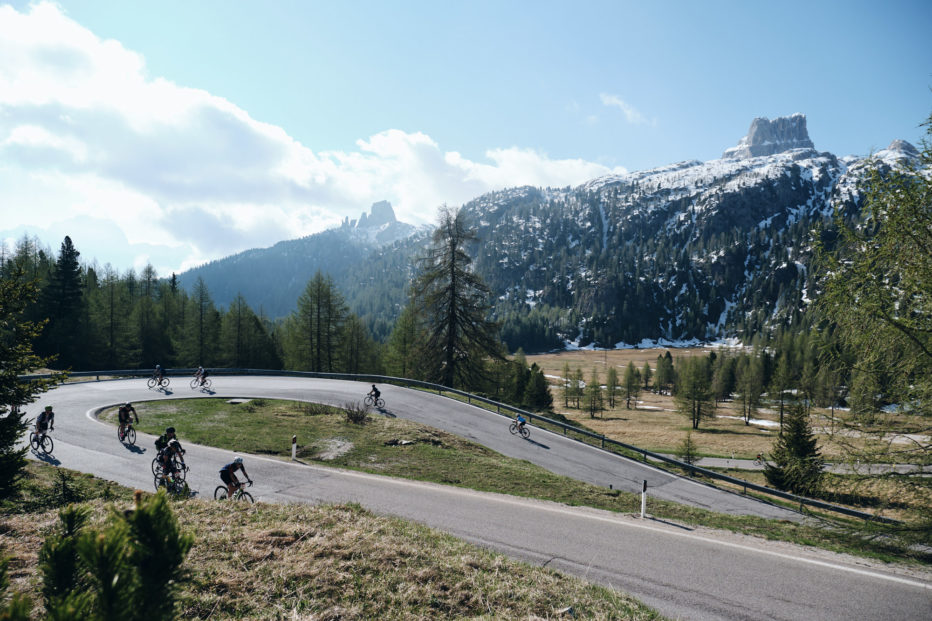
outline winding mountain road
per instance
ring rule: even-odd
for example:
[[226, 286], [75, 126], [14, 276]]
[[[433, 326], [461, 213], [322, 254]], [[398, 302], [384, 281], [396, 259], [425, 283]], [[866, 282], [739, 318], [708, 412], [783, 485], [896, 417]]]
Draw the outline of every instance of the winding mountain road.
[[[411, 519], [518, 558], [571, 573], [628, 592], [668, 616], [687, 619], [932, 619], [932, 582], [925, 576], [874, 567], [860, 560], [785, 544], [767, 542], [602, 511], [255, 456], [246, 464], [257, 485], [251, 489], [258, 500], [270, 502], [357, 502], [373, 511]], [[556, 472], [599, 485], [637, 491], [646, 479], [651, 495], [732, 513], [798, 520], [799, 515], [778, 507], [701, 485], [533, 427], [529, 442], [508, 434], [504, 417], [432, 394], [384, 385], [388, 413], [434, 426], [477, 442], [506, 455], [531, 461]], [[117, 442], [114, 428], [95, 419], [97, 410], [123, 402], [200, 396], [178, 378], [167, 394], [148, 390], [143, 379], [65, 384], [43, 396], [39, 404], [53, 403], [56, 412], [55, 451], [48, 461], [131, 486], [151, 490], [152, 438], [141, 434], [136, 447], [128, 448]], [[215, 376], [213, 396], [282, 398], [336, 404], [360, 400], [369, 387], [359, 382], [279, 377]], [[232, 452], [186, 443], [190, 485], [204, 497], [219, 483], [218, 467], [229, 461]]]

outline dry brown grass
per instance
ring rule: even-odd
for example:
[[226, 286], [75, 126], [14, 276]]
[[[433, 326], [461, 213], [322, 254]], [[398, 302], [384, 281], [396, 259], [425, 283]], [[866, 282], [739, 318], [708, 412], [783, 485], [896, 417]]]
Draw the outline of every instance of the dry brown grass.
[[[182, 585], [180, 618], [211, 619], [424, 619], [480, 618], [538, 619], [565, 618], [557, 612], [572, 605], [578, 619], [658, 619], [657, 614], [625, 595], [556, 572], [513, 561], [413, 523], [374, 515], [356, 506], [252, 505], [190, 500], [173, 504], [181, 526], [197, 538], [185, 564], [192, 579]], [[37, 554], [44, 535], [56, 520], [55, 511], [10, 517], [5, 523], [1, 543], [12, 557], [11, 572], [13, 590], [29, 592], [38, 601]], [[89, 503], [97, 517], [107, 514], [103, 501]]]
[[[667, 349], [634, 349], [603, 351], [575, 351], [527, 356], [528, 363], [537, 363], [549, 378], [554, 396], [555, 411], [608, 437], [646, 449], [666, 453], [673, 453], [682, 442], [691, 426], [687, 418], [677, 413], [672, 396], [642, 390], [637, 409], [626, 409], [624, 400], [616, 401], [616, 406], [592, 419], [584, 410], [565, 407], [559, 377], [562, 377], [564, 364], [568, 363], [571, 370], [581, 369], [586, 380], [594, 367], [603, 383], [608, 367], [615, 365], [621, 378], [630, 361], [640, 370], [647, 361], [654, 370], [658, 355], [662, 355]], [[701, 455], [727, 458], [752, 459], [759, 453], [769, 454], [775, 440], [776, 428], [753, 425], [745, 425], [743, 421], [728, 417], [741, 417], [736, 403], [726, 402], [717, 405], [715, 418], [701, 421], [699, 430], [693, 431], [692, 439]], [[823, 456], [830, 461], [842, 461], [848, 456], [848, 449], [832, 435], [828, 412], [814, 408], [813, 430], [818, 434]], [[670, 349], [672, 357], [707, 355], [711, 349], [697, 348]], [[777, 422], [780, 414], [771, 407], [764, 407], [753, 418]], [[909, 429], [908, 417], [894, 417], [899, 426]], [[862, 447], [865, 441], [846, 436], [845, 442]], [[836, 418], [845, 414], [836, 410]]]

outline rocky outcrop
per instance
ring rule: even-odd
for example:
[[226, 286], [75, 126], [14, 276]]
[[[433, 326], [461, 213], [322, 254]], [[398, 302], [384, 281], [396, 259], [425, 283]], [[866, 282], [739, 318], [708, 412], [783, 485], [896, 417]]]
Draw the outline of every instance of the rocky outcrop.
[[741, 139], [736, 146], [728, 149], [723, 154], [722, 159], [745, 159], [762, 156], [767, 156], [798, 148], [814, 149], [814, 145], [808, 135], [805, 115], [797, 113], [787, 117], [780, 117], [771, 121], [765, 117], [754, 118], [747, 135]]

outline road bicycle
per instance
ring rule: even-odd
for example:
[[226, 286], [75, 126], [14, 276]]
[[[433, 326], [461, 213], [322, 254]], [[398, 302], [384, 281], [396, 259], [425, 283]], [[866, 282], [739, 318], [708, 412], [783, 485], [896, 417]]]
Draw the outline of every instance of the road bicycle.
[[172, 477], [160, 474], [155, 476], [154, 481], [154, 485], [157, 492], [161, 488], [165, 488], [168, 494], [179, 496], [188, 496], [188, 487], [183, 478], [179, 478], [178, 476]]
[[[233, 494], [232, 500], [248, 501], [250, 504], [255, 502], [253, 497], [249, 492], [245, 491], [243, 482], [236, 482], [236, 489]], [[217, 500], [226, 500], [228, 497], [227, 485], [218, 485], [214, 492], [214, 498]], [[252, 487], [252, 481], [249, 481], [246, 485]]]
[[166, 388], [170, 385], [170, 380], [167, 376], [163, 376], [161, 379], [154, 377], [148, 378], [147, 385], [150, 390], [157, 386], [161, 389], [162, 388]]
[[135, 444], [136, 438], [136, 432], [131, 423], [127, 423], [124, 428], [122, 432], [121, 431], [119, 425], [117, 430], [118, 438], [120, 442], [124, 442], [131, 446]]
[[753, 463], [757, 466], [762, 466], [766, 464], [766, 460], [763, 455], [759, 453], [755, 459]]
[[32, 449], [37, 453], [41, 451], [46, 454], [52, 454], [54, 444], [52, 438], [47, 433], [43, 433], [40, 437], [35, 431], [30, 431], [29, 442]]
[[199, 377], [194, 377], [190, 383], [191, 389], [195, 389], [200, 388], [204, 390], [210, 389], [212, 382], [210, 378], [205, 378], [202, 385]]
[[[172, 457], [175, 476], [183, 481], [190, 468], [186, 464], [179, 456], [175, 455]], [[158, 457], [155, 457], [152, 462], [151, 467], [153, 475], [157, 477], [163, 476], [164, 472]]]
[[510, 434], [520, 434], [522, 438], [527, 439], [529, 438], [529, 431], [525, 425], [519, 427], [517, 422], [512, 422], [509, 428]]
[[384, 400], [380, 397], [376, 398], [372, 395], [367, 395], [364, 400], [365, 405], [370, 407], [374, 406], [380, 409], [384, 408], [385, 404]]

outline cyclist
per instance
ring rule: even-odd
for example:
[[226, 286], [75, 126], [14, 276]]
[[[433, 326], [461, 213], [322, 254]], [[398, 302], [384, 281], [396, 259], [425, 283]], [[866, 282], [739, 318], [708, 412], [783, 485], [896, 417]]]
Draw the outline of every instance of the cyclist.
[[159, 385], [160, 385], [162, 381], [164, 376], [164, 372], [160, 364], [156, 364], [153, 375]]
[[44, 411], [39, 414], [35, 421], [36, 429], [36, 434], [40, 442], [41, 442], [42, 437], [46, 435], [47, 430], [54, 430], [54, 414], [52, 406], [45, 406]]
[[235, 474], [235, 470], [241, 470], [249, 483], [253, 483], [245, 469], [242, 457], [237, 456], [231, 463], [227, 464], [219, 471], [221, 480], [227, 487], [227, 497], [232, 499], [235, 489], [241, 485]]
[[526, 423], [527, 422], [525, 418], [519, 414], [516, 417], [516, 418], [515, 422], [517, 426], [517, 430], [520, 432], [524, 427]]
[[379, 398], [381, 393], [380, 392], [377, 388], [375, 384], [372, 385], [372, 389], [368, 394], [368, 396], [372, 396], [373, 398], [373, 403], [377, 402]]
[[196, 375], [200, 380], [200, 386], [204, 385], [208, 376], [208, 371], [203, 368], [204, 367], [199, 367]]
[[156, 439], [155, 444], [156, 448], [160, 453], [163, 449], [167, 448], [171, 441], [177, 441], [174, 427], [167, 427], [164, 434], [163, 434]]
[[165, 448], [159, 451], [157, 458], [161, 471], [161, 475], [163, 479], [173, 480], [177, 469], [175, 465], [175, 459], [176, 455], [181, 462], [184, 463], [183, 457], [184, 451], [181, 447], [180, 442], [176, 439], [172, 439]]
[[134, 408], [130, 402], [127, 402], [118, 409], [119, 431], [119, 437], [122, 439], [125, 433], [127, 424], [131, 423], [130, 415], [131, 413], [137, 425], [139, 423], [138, 416]]

